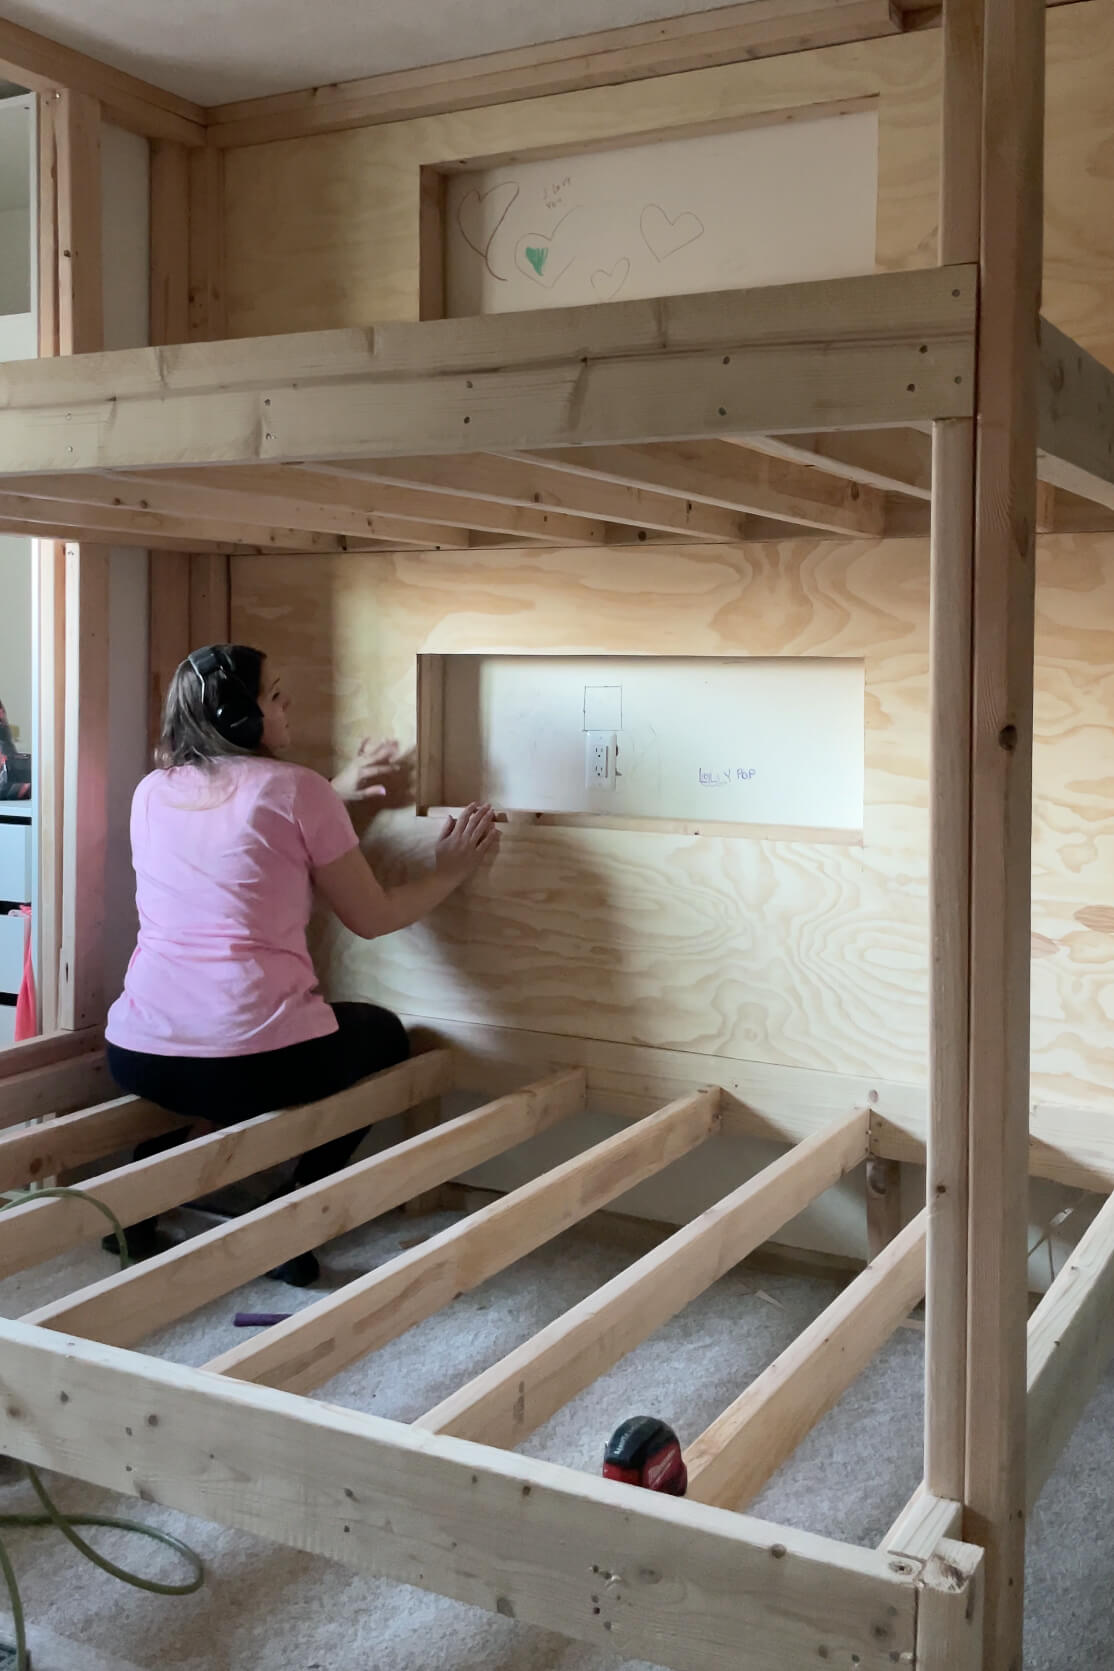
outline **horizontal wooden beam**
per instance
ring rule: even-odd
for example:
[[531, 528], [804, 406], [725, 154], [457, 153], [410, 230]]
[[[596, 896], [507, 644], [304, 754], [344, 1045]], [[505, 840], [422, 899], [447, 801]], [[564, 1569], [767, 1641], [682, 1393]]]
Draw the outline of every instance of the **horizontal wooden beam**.
[[42, 1064], [0, 1079], [0, 1130], [48, 1115], [65, 1114], [103, 1102], [116, 1093], [102, 1048], [83, 1055]]
[[1104, 1204], [1035, 1310], [1028, 1324], [1027, 1499], [1031, 1511], [1114, 1352], [1114, 1196]]
[[748, 0], [708, 11], [596, 32], [563, 40], [215, 107], [208, 112], [211, 142], [219, 146], [238, 146], [510, 102], [791, 52], [900, 32], [901, 24], [888, 0]]
[[100, 102], [109, 121], [152, 139], [172, 140], [188, 146], [204, 146], [208, 113], [200, 106], [30, 30], [0, 17], [0, 76], [41, 94], [67, 90], [92, 96]]
[[926, 503], [931, 499], [931, 437], [914, 430], [889, 429], [876, 431], [865, 430], [839, 435], [826, 434], [750, 437], [744, 445], [772, 456], [791, 460], [885, 492], [910, 495]]
[[688, 1495], [696, 1501], [737, 1509], [749, 1503], [865, 1368], [924, 1294], [927, 1209], [906, 1227], [789, 1347], [783, 1351], [687, 1450]]
[[790, 284], [419, 322], [398, 322], [213, 342], [199, 342], [0, 364], [0, 409], [86, 406], [108, 398], [121, 404], [149, 397], [259, 390], [265, 398], [269, 386], [391, 379], [550, 366], [559, 361], [682, 356], [712, 349], [852, 346], [969, 344], [975, 326], [976, 268], [969, 264]]
[[209, 1370], [302, 1393], [321, 1385], [349, 1364], [374, 1351], [619, 1196], [698, 1146], [718, 1128], [719, 1091], [696, 1091], [537, 1178], [257, 1337], [209, 1362]]
[[717, 434], [869, 427], [970, 413], [974, 282], [970, 268], [949, 268], [690, 297], [423, 323], [218, 345], [193, 344], [0, 366], [0, 458], [9, 477], [69, 470], [151, 469], [162, 466], [322, 460], [708, 438]]
[[62, 1172], [75, 1169], [122, 1148], [181, 1127], [183, 1121], [145, 1100], [129, 1097], [44, 1122], [0, 1137], [0, 1189], [20, 1189]]
[[439, 496], [465, 492], [495, 504], [540, 508], [666, 534], [713, 540], [735, 540], [746, 537], [747, 519], [741, 514], [675, 496], [617, 484], [599, 477], [581, 477], [553, 470], [547, 463], [485, 454], [351, 461], [345, 469], [357, 469], [367, 480], [398, 485], [414, 485]]
[[481, 497], [462, 493], [451, 495], [429, 492], [418, 486], [380, 484], [373, 467], [366, 467], [362, 461], [330, 461], [315, 470], [285, 470], [289, 476], [304, 477], [315, 493], [341, 499], [362, 497], [394, 519], [418, 517], [477, 532], [495, 534], [523, 543], [533, 540], [573, 546], [603, 545], [608, 527], [599, 517], [591, 519], [538, 508], [500, 507]]
[[[210, 495], [207, 515], [169, 516], [157, 510], [133, 510], [127, 507], [44, 499], [14, 492], [0, 492], [0, 522], [7, 527], [18, 526], [37, 530], [40, 538], [72, 538], [58, 529], [80, 529], [79, 538], [105, 543], [111, 538], [120, 543], [159, 549], [173, 549], [169, 542], [199, 540], [211, 546], [249, 546], [265, 551], [341, 553], [348, 549], [347, 536], [263, 523], [241, 523], [222, 513], [219, 499]], [[355, 537], [361, 540], [388, 538], [399, 545], [464, 547], [468, 540], [459, 528], [370, 516], [364, 519], [368, 526]], [[275, 512], [281, 511], [281, 502], [275, 502]]]
[[870, 537], [882, 535], [885, 519], [884, 502], [879, 490], [840, 480], [804, 465], [767, 457], [717, 439], [661, 446], [583, 446], [528, 454], [531, 463], [586, 477], [599, 476], [609, 483], [651, 489], [742, 513], [776, 518], [827, 531]]
[[20, 1075], [34, 1068], [47, 1067], [79, 1057], [85, 1057], [103, 1046], [103, 1028], [91, 1027], [86, 1029], [57, 1031], [12, 1044], [0, 1049], [0, 1081]]
[[1038, 450], [1040, 479], [1109, 508], [1114, 508], [1114, 372], [1042, 317], [1040, 324]]
[[[276, 1264], [343, 1233], [484, 1162], [585, 1108], [585, 1078], [581, 1069], [556, 1074], [423, 1133], [181, 1244], [139, 1266], [133, 1266], [28, 1315], [27, 1322], [124, 1345], [261, 1275]], [[407, 1107], [443, 1088], [426, 1085], [421, 1098], [410, 1096]], [[307, 1142], [320, 1141], [323, 1134], [319, 1125]]]
[[508, 1448], [517, 1445], [573, 1397], [715, 1282], [866, 1156], [868, 1116], [860, 1112], [809, 1139], [692, 1221], [596, 1292], [419, 1419], [422, 1428]]
[[[86, 1189], [128, 1225], [177, 1206], [206, 1192], [226, 1186], [305, 1151], [308, 1147], [394, 1116], [452, 1086], [451, 1060], [447, 1052], [436, 1051], [415, 1057], [322, 1102], [246, 1120], [140, 1162], [129, 1163], [87, 1181]], [[105, 1219], [90, 1203], [64, 1199], [28, 1203], [0, 1215], [0, 1271], [7, 1274], [26, 1268], [104, 1233]]]
[[740, 1642], [746, 1644], [747, 1671], [773, 1671], [816, 1663], [820, 1646], [833, 1641], [863, 1671], [891, 1671], [893, 1652], [912, 1660], [917, 1591], [883, 1554], [655, 1494], [528, 1458], [489, 1452], [371, 1416], [4, 1320], [0, 1324], [5, 1396], [0, 1402], [0, 1450], [110, 1490], [223, 1524], [588, 1642], [594, 1649], [667, 1663], [680, 1671], [738, 1671]]
[[895, 1556], [920, 1561], [930, 1559], [941, 1540], [959, 1537], [962, 1528], [963, 1508], [958, 1501], [940, 1498], [929, 1492], [922, 1481], [878, 1546]]
[[[545, 1068], [574, 1064], [586, 1067], [590, 1089], [612, 1115], [634, 1119], [689, 1091], [716, 1084], [724, 1091], [721, 1115], [724, 1135], [760, 1137], [773, 1142], [797, 1143], [860, 1106], [871, 1106], [870, 1149], [879, 1158], [924, 1164], [927, 1097], [923, 1086], [880, 1079], [873, 1075], [833, 1074], [729, 1057], [465, 1022], [439, 1021], [412, 1015], [403, 1017], [414, 1036], [426, 1046], [451, 1046], [460, 1084], [486, 1091], [511, 1087]], [[1114, 1192], [1114, 1109], [1039, 1102], [1030, 1111], [1030, 1174], [1080, 1189]]]

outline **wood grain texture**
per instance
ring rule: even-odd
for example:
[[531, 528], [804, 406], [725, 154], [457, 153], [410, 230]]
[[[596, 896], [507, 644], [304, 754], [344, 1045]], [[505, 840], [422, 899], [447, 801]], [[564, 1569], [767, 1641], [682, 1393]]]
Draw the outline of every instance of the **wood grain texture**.
[[[778, 1526], [779, 1561], [772, 1560], [769, 1524], [646, 1492], [633, 1515], [628, 1494], [613, 1483], [525, 1457], [486, 1452], [362, 1414], [5, 1321], [0, 1324], [6, 1393], [0, 1413], [0, 1442], [5, 1452], [116, 1491], [146, 1498], [413, 1585], [587, 1641], [596, 1649], [666, 1662], [681, 1671], [739, 1671], [739, 1643], [746, 1643], [747, 1671], [779, 1671], [818, 1663], [818, 1647], [834, 1643], [843, 1663], [878, 1671], [912, 1660], [917, 1603], [913, 1586], [878, 1553]], [[598, 1615], [589, 1599], [603, 1572], [617, 1577]]]
[[228, 326], [231, 336], [420, 316], [420, 168], [425, 165], [513, 156], [523, 148], [558, 154], [584, 146], [679, 132], [716, 121], [775, 119], [800, 107], [877, 98], [880, 127], [879, 188], [879, 264], [884, 268], [926, 265], [932, 260], [936, 205], [936, 102], [938, 41], [921, 36], [897, 37], [681, 73], [625, 85], [576, 92], [228, 151], [226, 156]]
[[[421, 652], [862, 655], [866, 669], [866, 806], [862, 849], [517, 826], [506, 830], [499, 862], [420, 926], [370, 946], [330, 928], [319, 937], [333, 995], [376, 996], [407, 1013], [753, 1059], [788, 1066], [920, 1083], [926, 1074], [928, 962], [927, 914], [928, 554], [925, 542], [841, 542], [818, 539], [740, 548], [660, 545], [609, 552], [605, 573], [592, 552], [537, 553], [526, 565], [511, 552], [315, 558], [312, 589], [297, 558], [232, 559], [233, 635], [269, 648], [288, 671], [304, 757], [324, 767], [339, 762], [367, 731], [415, 742], [415, 657]], [[1114, 573], [1102, 537], [1064, 535], [1043, 539], [1039, 556], [1034, 836], [1033, 1098], [1107, 1108], [1114, 1096], [1114, 1052], [1108, 1032], [1114, 944], [1114, 898]], [[378, 817], [368, 846], [384, 876], [426, 852], [435, 832], [406, 811]]]

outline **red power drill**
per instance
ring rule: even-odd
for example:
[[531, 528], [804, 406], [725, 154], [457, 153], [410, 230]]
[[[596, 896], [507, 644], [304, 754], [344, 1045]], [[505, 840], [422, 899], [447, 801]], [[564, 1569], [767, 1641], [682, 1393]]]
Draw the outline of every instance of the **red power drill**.
[[658, 1417], [637, 1416], [622, 1422], [612, 1435], [604, 1452], [603, 1477], [675, 1496], [685, 1496], [688, 1479], [680, 1443], [673, 1429]]

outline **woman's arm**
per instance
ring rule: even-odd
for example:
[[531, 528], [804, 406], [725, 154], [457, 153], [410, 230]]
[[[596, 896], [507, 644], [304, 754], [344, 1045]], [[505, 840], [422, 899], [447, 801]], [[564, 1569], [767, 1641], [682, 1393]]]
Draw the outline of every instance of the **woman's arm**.
[[359, 848], [314, 871], [316, 888], [346, 928], [366, 940], [389, 934], [420, 920], [452, 893], [498, 846], [498, 835], [491, 806], [471, 805], [444, 826], [437, 843], [434, 869], [425, 876], [386, 890], [380, 886]]

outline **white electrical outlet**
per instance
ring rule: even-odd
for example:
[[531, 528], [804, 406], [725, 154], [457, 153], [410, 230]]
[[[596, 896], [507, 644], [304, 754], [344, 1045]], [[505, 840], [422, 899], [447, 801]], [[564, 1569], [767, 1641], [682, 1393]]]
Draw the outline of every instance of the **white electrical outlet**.
[[616, 732], [588, 731], [585, 735], [585, 784], [587, 788], [599, 790], [614, 790], [616, 785]]

